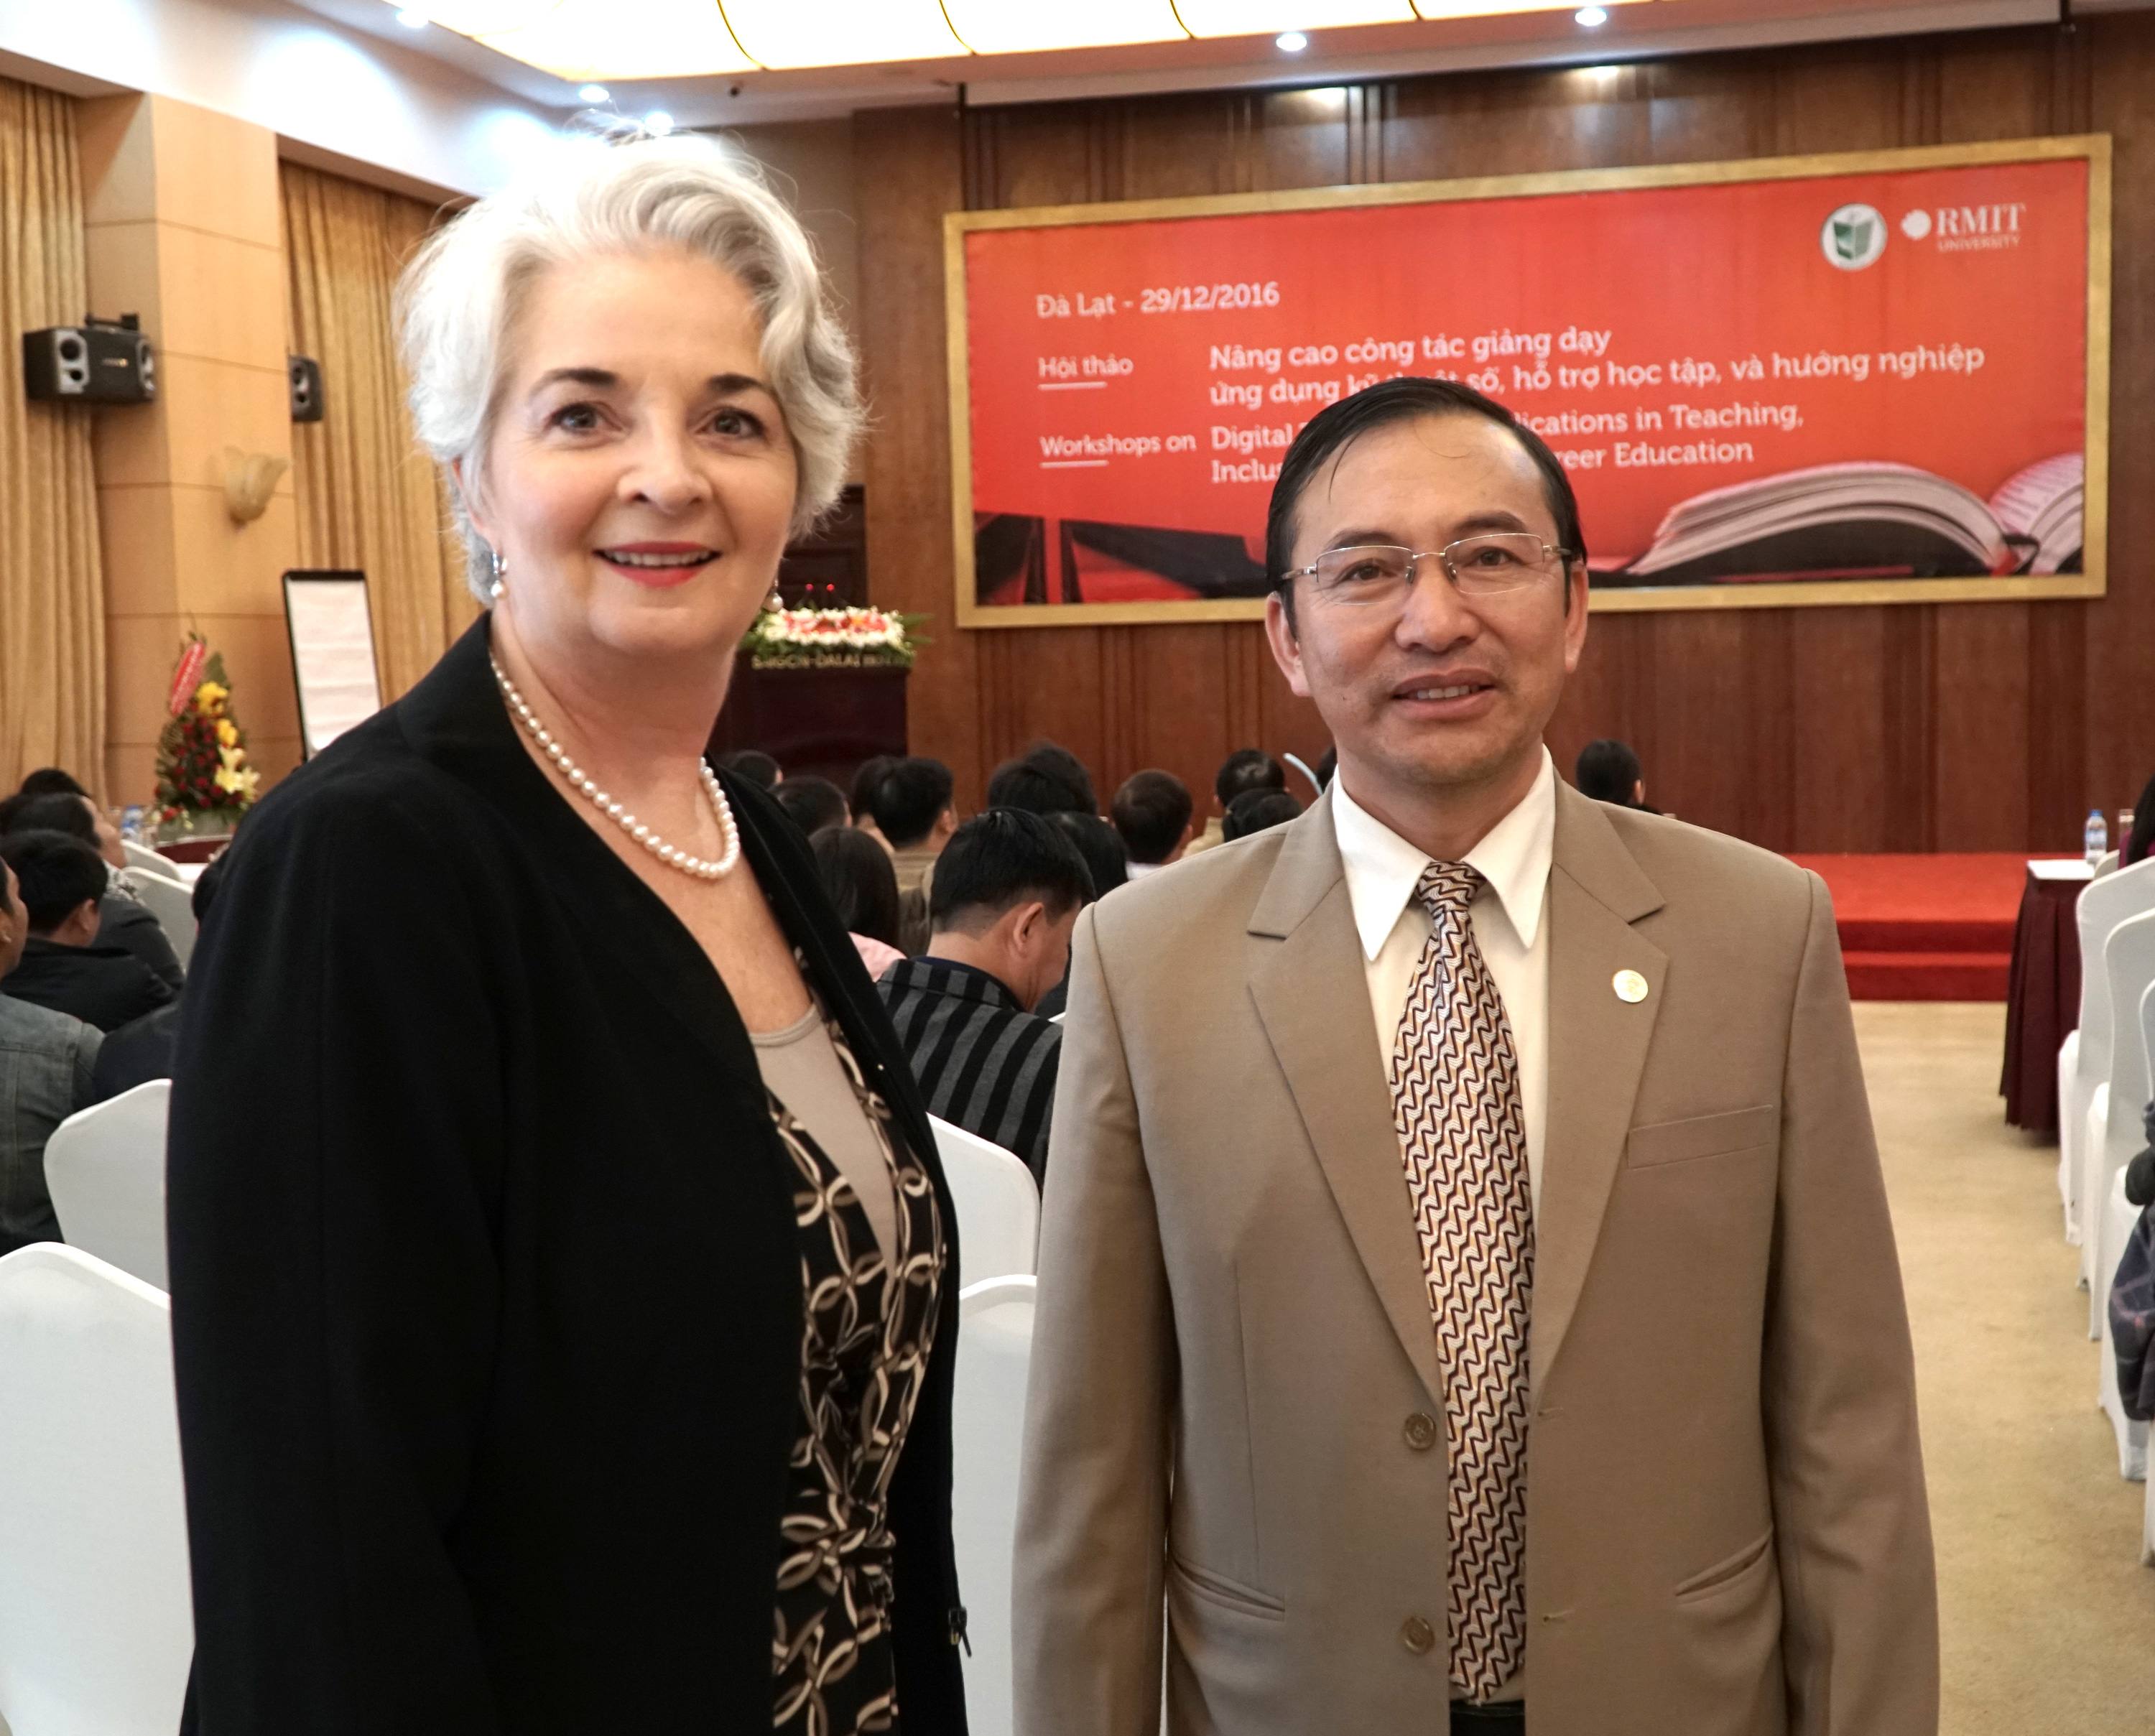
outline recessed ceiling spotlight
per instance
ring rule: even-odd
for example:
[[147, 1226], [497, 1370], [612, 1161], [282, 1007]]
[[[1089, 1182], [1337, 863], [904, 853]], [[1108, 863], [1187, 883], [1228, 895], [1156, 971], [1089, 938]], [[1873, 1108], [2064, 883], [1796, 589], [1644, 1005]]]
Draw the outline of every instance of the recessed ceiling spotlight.
[[586, 104], [596, 105], [608, 102], [611, 95], [605, 85], [596, 84], [587, 84], [581, 87], [577, 94], [579, 100]]
[[655, 136], [665, 136], [673, 131], [674, 125], [673, 118], [667, 111], [652, 111], [644, 118], [643, 125], [647, 131]]
[[1577, 23], [1583, 27], [1592, 28], [1600, 27], [1607, 22], [1609, 15], [1606, 10], [1600, 6], [1587, 6], [1575, 14]]
[[395, 15], [397, 22], [406, 28], [415, 30], [425, 28], [430, 21], [426, 13], [418, 8], [407, 7], [397, 11]]
[[1292, 54], [1299, 53], [1307, 49], [1308, 39], [1304, 33], [1298, 31], [1288, 31], [1279, 35], [1276, 40], [1276, 46], [1282, 51]]

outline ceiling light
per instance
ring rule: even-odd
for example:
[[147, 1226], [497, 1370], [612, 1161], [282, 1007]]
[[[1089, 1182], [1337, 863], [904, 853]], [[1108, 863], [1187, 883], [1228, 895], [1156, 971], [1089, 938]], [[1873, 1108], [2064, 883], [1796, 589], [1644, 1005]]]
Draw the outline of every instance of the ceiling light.
[[1306, 34], [1299, 31], [1290, 31], [1280, 34], [1276, 40], [1276, 47], [1286, 53], [1300, 53], [1308, 47], [1308, 39]]
[[1199, 38], [1290, 34], [1304, 35], [1310, 31], [1375, 23], [1411, 23], [1416, 16], [1411, 0], [1177, 0], [1176, 13], [1190, 35]]
[[456, 33], [477, 38], [491, 33], [523, 28], [556, 11], [564, 0], [424, 0], [424, 3], [406, 8]]
[[741, 51], [763, 68], [789, 69], [959, 58], [967, 54], [967, 44], [957, 37], [939, 0], [822, 0], [813, 7], [796, 0], [724, 0], [724, 18]]
[[605, 85], [596, 84], [587, 84], [581, 87], [577, 94], [579, 100], [588, 105], [596, 105], [607, 103], [610, 99], [610, 93]]
[[991, 54], [1184, 40], [1189, 35], [1175, 16], [1174, 0], [1088, 0], [1083, 8], [1068, 10], [1048, 6], [1011, 4], [1011, 0], [944, 0], [944, 8], [953, 32], [975, 54]]
[[430, 21], [427, 13], [417, 8], [407, 7], [398, 10], [395, 15], [397, 22], [406, 28], [416, 30], [424, 28]]
[[646, 131], [655, 136], [663, 137], [670, 134], [675, 125], [671, 115], [663, 110], [654, 110], [645, 116], [642, 124]]
[[1587, 6], [1576, 13], [1576, 22], [1584, 28], [1597, 28], [1605, 23], [1609, 15], [1605, 9], [1600, 6]]

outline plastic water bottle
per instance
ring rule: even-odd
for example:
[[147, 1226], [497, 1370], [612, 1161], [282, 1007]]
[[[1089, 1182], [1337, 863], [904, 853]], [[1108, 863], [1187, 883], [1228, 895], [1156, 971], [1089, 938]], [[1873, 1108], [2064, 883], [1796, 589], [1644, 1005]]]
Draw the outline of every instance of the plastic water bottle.
[[2089, 814], [2085, 831], [2085, 852], [2086, 863], [2091, 868], [2096, 867], [2109, 848], [2108, 826], [2101, 809], [2092, 809]]
[[122, 838], [127, 842], [141, 843], [142, 840], [144, 808], [140, 805], [128, 805], [123, 811], [120, 821], [120, 830]]

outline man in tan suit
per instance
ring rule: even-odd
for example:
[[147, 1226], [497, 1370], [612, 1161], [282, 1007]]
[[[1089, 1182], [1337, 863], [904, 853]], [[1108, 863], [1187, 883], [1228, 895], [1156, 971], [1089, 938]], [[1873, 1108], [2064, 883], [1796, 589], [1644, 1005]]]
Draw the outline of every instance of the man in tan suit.
[[1295, 691], [1314, 700], [1339, 750], [1333, 789], [1298, 822], [1216, 851], [1088, 909], [1078, 929], [1045, 1208], [1016, 1569], [1016, 1711], [1020, 1736], [1149, 1736], [1159, 1728], [1163, 1636], [1171, 1736], [1477, 1732], [1599, 1736], [1932, 1736], [1937, 1718], [1935, 1590], [1905, 1309], [1831, 912], [1822, 883], [1785, 860], [1705, 831], [1590, 801], [1558, 782], [1541, 737], [1585, 643], [1587, 578], [1575, 503], [1559, 461], [1502, 407], [1446, 382], [1397, 380], [1315, 417], [1283, 462], [1269, 525], [1272, 648]]

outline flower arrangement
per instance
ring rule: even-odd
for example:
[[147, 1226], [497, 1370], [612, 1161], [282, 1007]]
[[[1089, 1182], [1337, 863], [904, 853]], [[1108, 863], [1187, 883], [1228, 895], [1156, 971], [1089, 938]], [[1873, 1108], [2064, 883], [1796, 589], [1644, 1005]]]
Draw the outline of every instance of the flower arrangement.
[[256, 800], [260, 775], [247, 763], [246, 737], [231, 714], [231, 689], [222, 660], [197, 633], [185, 643], [176, 669], [168, 704], [170, 719], [161, 733], [156, 756], [156, 817], [161, 825], [182, 831], [216, 830], [219, 820], [228, 827]]
[[863, 607], [784, 608], [763, 612], [750, 627], [742, 643], [755, 668], [891, 667], [910, 669], [921, 642], [910, 631], [924, 617]]

